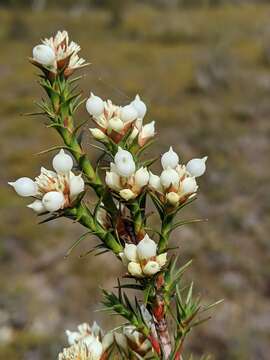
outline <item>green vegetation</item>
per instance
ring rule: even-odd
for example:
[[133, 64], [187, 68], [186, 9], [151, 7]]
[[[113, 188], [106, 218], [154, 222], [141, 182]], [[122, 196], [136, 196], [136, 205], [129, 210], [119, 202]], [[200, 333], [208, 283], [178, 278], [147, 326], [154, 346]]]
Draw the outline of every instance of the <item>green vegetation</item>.
[[[27, 62], [32, 46], [45, 36], [59, 29], [67, 29], [83, 48], [82, 55], [92, 63], [83, 81], [84, 95], [88, 95], [90, 90], [121, 103], [129, 102], [138, 91], [152, 108], [147, 118], [157, 120], [160, 131], [155, 153], [165, 151], [169, 143], [175, 143], [176, 152], [186, 154], [184, 161], [199, 154], [209, 155], [208, 172], [201, 182], [201, 200], [187, 213], [190, 217], [209, 218], [209, 223], [183, 227], [174, 233], [175, 245], [180, 246], [183, 263], [190, 257], [194, 258], [193, 275], [207, 290], [202, 295], [207, 299], [225, 298], [225, 304], [221, 306], [220, 315], [198, 330], [192, 341], [194, 354], [200, 356], [206, 344], [215, 359], [245, 360], [250, 358], [267, 360], [269, 352], [270, 329], [269, 324], [270, 293], [269, 194], [270, 76], [269, 5], [225, 6], [183, 10], [151, 8], [145, 5], [127, 7], [121, 27], [109, 29], [110, 13], [104, 10], [89, 10], [78, 14], [57, 9], [34, 13], [21, 9], [0, 11], [0, 41], [1, 45], [0, 68], [0, 153], [0, 213], [1, 217], [0, 228], [1, 289], [0, 302], [0, 359], [46, 359], [54, 356], [64, 329], [90, 317], [97, 304], [96, 283], [100, 284], [105, 275], [102, 256], [78, 258], [91, 248], [94, 240], [88, 237], [67, 259], [63, 258], [67, 250], [82, 233], [82, 229], [64, 221], [42, 225], [35, 225], [35, 216], [22, 205], [22, 201], [6, 185], [7, 181], [25, 174], [31, 176], [39, 173], [39, 165], [49, 159], [49, 155], [31, 156], [59, 141], [53, 131], [45, 131], [41, 119], [19, 115], [34, 110], [33, 100], [39, 98], [39, 86], [34, 84], [33, 69]], [[111, 260], [111, 276], [101, 285], [106, 289], [113, 286], [113, 280], [120, 272], [116, 260]], [[98, 158], [97, 150], [87, 147], [93, 159]], [[82, 106], [80, 113], [83, 121], [88, 116]], [[98, 313], [102, 326], [113, 326], [103, 322], [103, 315]]]

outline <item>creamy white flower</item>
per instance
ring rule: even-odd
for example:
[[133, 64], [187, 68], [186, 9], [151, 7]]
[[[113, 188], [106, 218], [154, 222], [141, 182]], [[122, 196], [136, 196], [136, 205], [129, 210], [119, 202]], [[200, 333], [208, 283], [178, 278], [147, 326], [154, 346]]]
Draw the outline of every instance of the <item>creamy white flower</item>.
[[119, 133], [123, 130], [124, 126], [125, 126], [122, 120], [118, 117], [115, 117], [111, 118], [108, 122], [108, 130], [110, 131], [112, 130]]
[[166, 266], [165, 265], [167, 261], [167, 253], [163, 253], [159, 255], [156, 258], [156, 260], [160, 267]]
[[155, 121], [153, 121], [143, 126], [142, 127], [140, 134], [140, 138], [143, 140], [147, 140], [155, 136]]
[[83, 181], [82, 176], [81, 174], [77, 176], [71, 176], [69, 184], [70, 193], [70, 197], [73, 198], [77, 197], [78, 195], [84, 191], [85, 184], [84, 183], [84, 179]]
[[206, 166], [207, 156], [201, 159], [199, 158], [195, 158], [189, 161], [186, 166], [186, 170], [192, 175], [190, 176], [198, 177], [202, 176], [205, 172], [206, 170]]
[[100, 140], [101, 141], [107, 139], [107, 137], [105, 133], [101, 130], [97, 128], [91, 128], [89, 129], [92, 135], [96, 140]]
[[176, 192], [170, 192], [166, 194], [166, 198], [169, 203], [174, 206], [175, 206], [179, 203], [180, 197]]
[[106, 184], [113, 190], [117, 191], [121, 190], [120, 178], [119, 175], [114, 172], [110, 171], [109, 173], [107, 170], [106, 174], [105, 179]]
[[15, 190], [17, 194], [23, 197], [35, 196], [36, 195], [38, 190], [37, 185], [33, 180], [27, 177], [23, 177], [18, 179], [14, 182], [8, 182], [8, 184], [12, 186]]
[[144, 267], [143, 268], [143, 273], [148, 276], [151, 276], [155, 274], [160, 271], [161, 268], [158, 262], [154, 261], [148, 261]]
[[114, 158], [114, 162], [118, 173], [121, 176], [126, 177], [130, 176], [135, 172], [136, 166], [131, 153], [119, 147], [117, 152]]
[[131, 103], [131, 104], [136, 110], [139, 118], [143, 119], [147, 111], [147, 108], [145, 104], [141, 99], [139, 95], [137, 94], [135, 98]]
[[172, 147], [170, 147], [169, 151], [163, 154], [161, 158], [161, 162], [163, 169], [174, 168], [178, 165], [179, 159], [178, 154], [174, 152]]
[[52, 164], [55, 171], [60, 174], [64, 174], [70, 172], [73, 167], [73, 160], [71, 156], [65, 153], [63, 149], [61, 149], [59, 153], [53, 158]]
[[151, 171], [149, 172], [150, 176], [149, 181], [149, 185], [153, 190], [158, 191], [162, 191], [162, 185], [161, 187], [160, 177], [154, 174]]
[[181, 186], [182, 192], [185, 194], [190, 194], [196, 192], [198, 187], [196, 181], [197, 180], [193, 177], [187, 177], [182, 181]]
[[128, 271], [132, 276], [136, 277], [140, 277], [144, 274], [142, 274], [142, 270], [140, 264], [136, 262], [130, 262], [128, 265]]
[[127, 106], [122, 107], [120, 112], [120, 116], [121, 120], [125, 123], [134, 121], [137, 117], [138, 119], [138, 113], [134, 106], [130, 105], [125, 105]]
[[149, 180], [149, 173], [147, 169], [148, 168], [141, 167], [140, 169], [135, 172], [135, 184], [140, 188], [141, 188], [147, 185]]
[[64, 205], [65, 199], [63, 193], [58, 191], [50, 191], [43, 196], [42, 201], [43, 205], [47, 211], [52, 212], [57, 211], [63, 207]]
[[128, 201], [135, 198], [136, 196], [136, 195], [132, 190], [128, 189], [121, 189], [119, 193], [122, 198], [127, 201]]
[[101, 115], [104, 111], [104, 101], [99, 97], [95, 95], [91, 92], [90, 97], [87, 99], [86, 104], [86, 108], [89, 114], [95, 117], [97, 117]]
[[162, 171], [160, 178], [160, 181], [162, 185], [165, 189], [169, 188], [171, 186], [177, 187], [179, 184], [179, 176], [175, 169], [168, 168]]
[[137, 254], [140, 260], [147, 259], [156, 256], [157, 248], [157, 244], [146, 234], [144, 238], [141, 240], [137, 246]]
[[129, 261], [133, 261], [136, 262], [138, 261], [137, 252], [137, 246], [134, 244], [125, 244], [124, 253], [124, 254]]
[[39, 63], [45, 66], [49, 66], [54, 64], [56, 59], [55, 53], [51, 47], [43, 44], [39, 44], [41, 45], [38, 45], [33, 48], [33, 59]]
[[33, 210], [38, 214], [40, 214], [47, 211], [43, 204], [41, 200], [35, 200], [34, 202], [28, 205], [27, 206], [27, 207], [32, 209]]

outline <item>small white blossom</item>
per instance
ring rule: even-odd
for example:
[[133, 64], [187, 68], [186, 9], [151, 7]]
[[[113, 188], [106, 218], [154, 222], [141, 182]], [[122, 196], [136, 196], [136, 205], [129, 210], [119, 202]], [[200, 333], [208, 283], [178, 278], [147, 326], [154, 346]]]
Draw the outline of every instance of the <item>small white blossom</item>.
[[132, 156], [130, 152], [124, 150], [119, 147], [117, 152], [114, 158], [114, 162], [118, 173], [120, 176], [127, 177], [131, 176], [135, 171], [136, 167], [135, 163]]
[[144, 238], [141, 240], [137, 246], [137, 250], [138, 256], [140, 260], [147, 259], [156, 256], [157, 248], [157, 246], [155, 242], [146, 234]]
[[73, 199], [77, 197], [78, 195], [84, 191], [84, 187], [85, 187], [84, 181], [81, 174], [77, 176], [71, 176], [70, 179], [69, 188], [70, 186], [70, 197]]
[[174, 169], [178, 164], [179, 160], [178, 154], [174, 152], [172, 147], [170, 147], [169, 151], [163, 154], [161, 158], [161, 162], [163, 169], [167, 169], [170, 168]]
[[128, 201], [135, 198], [136, 197], [136, 193], [135, 193], [130, 189], [121, 189], [119, 193], [122, 198], [127, 201]]
[[101, 130], [97, 128], [91, 128], [89, 129], [92, 135], [96, 140], [101, 140], [99, 141], [105, 140], [107, 139], [107, 135]]
[[205, 173], [206, 169], [206, 165], [207, 157], [205, 157], [201, 159], [197, 158], [195, 158], [189, 161], [186, 166], [186, 170], [192, 175], [190, 176], [198, 177], [202, 176]]
[[47, 45], [42, 44], [35, 46], [33, 49], [33, 59], [39, 63], [46, 66], [52, 65], [54, 64], [56, 59], [55, 54], [55, 53], [51, 47]]
[[143, 119], [147, 111], [147, 108], [145, 104], [141, 99], [139, 95], [137, 94], [135, 98], [131, 103], [131, 104], [136, 110], [139, 118]]
[[43, 205], [47, 211], [51, 212], [58, 211], [59, 209], [63, 208], [65, 200], [63, 193], [58, 191], [50, 191], [43, 196], [42, 201]]
[[168, 168], [162, 172], [160, 177], [160, 181], [163, 187], [167, 189], [168, 188], [172, 186], [176, 187], [179, 185], [179, 181], [180, 179], [178, 174], [175, 169], [170, 168]]
[[20, 178], [14, 182], [8, 182], [8, 184], [12, 186], [14, 188], [18, 195], [25, 197], [33, 196], [37, 195], [38, 187], [37, 189], [37, 184], [31, 179], [27, 177], [24, 177]]
[[53, 158], [52, 164], [55, 171], [60, 174], [64, 174], [67, 173], [72, 170], [73, 166], [73, 160], [71, 156], [65, 153], [63, 149], [61, 149], [59, 153]]
[[184, 179], [181, 185], [182, 190], [184, 194], [190, 194], [195, 193], [198, 187], [196, 181], [197, 180], [193, 177], [189, 177]]
[[145, 275], [150, 276], [154, 275], [155, 274], [160, 271], [161, 268], [157, 261], [148, 261], [146, 265], [143, 267], [143, 271]]
[[40, 200], [35, 200], [34, 202], [28, 205], [27, 206], [27, 207], [32, 209], [33, 210], [38, 214], [40, 214], [47, 211], [43, 204], [44, 203]]
[[149, 181], [149, 173], [147, 169], [143, 167], [140, 168], [140, 169], [135, 172], [135, 185], [141, 188], [147, 185]]
[[86, 108], [89, 114], [95, 117], [97, 117], [101, 115], [103, 113], [104, 109], [104, 101], [99, 97], [95, 95], [91, 92], [90, 97], [87, 99], [86, 104]]
[[120, 116], [121, 120], [125, 123], [132, 122], [138, 118], [138, 113], [135, 107], [131, 105], [127, 105], [123, 107], [122, 107], [120, 111]]
[[143, 146], [147, 141], [155, 136], [155, 121], [153, 121], [145, 125], [143, 125], [139, 133], [138, 142], [140, 146]]

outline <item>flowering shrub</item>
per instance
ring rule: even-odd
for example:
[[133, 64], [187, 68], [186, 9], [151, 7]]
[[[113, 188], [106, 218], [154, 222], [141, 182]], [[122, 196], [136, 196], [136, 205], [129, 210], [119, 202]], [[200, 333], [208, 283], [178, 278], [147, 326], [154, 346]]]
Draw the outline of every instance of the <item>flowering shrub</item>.
[[[101, 253], [111, 251], [123, 265], [123, 279], [119, 281], [117, 294], [103, 290], [103, 306], [109, 311], [126, 319], [121, 327], [104, 333], [95, 322], [92, 327], [87, 323], [79, 325], [78, 331], [66, 331], [69, 345], [58, 356], [58, 360], [152, 359], [179, 360], [184, 358], [184, 342], [191, 329], [205, 320], [203, 313], [217, 303], [202, 307], [199, 297], [193, 297], [193, 286], [180, 286], [183, 273], [190, 263], [179, 266], [177, 257], [173, 254], [169, 244], [169, 239], [173, 229], [195, 220], [175, 220], [181, 209], [195, 200], [198, 189], [197, 178], [205, 173], [207, 157], [192, 159], [185, 165], [179, 164], [179, 157], [172, 147], [161, 156], [162, 173], [158, 176], [149, 170], [154, 160], [145, 160], [142, 156], [146, 148], [150, 146], [156, 134], [154, 121], [143, 124], [148, 109], [138, 94], [132, 102], [123, 106], [115, 105], [109, 100], [105, 101], [91, 93], [85, 104], [94, 126], [89, 129], [92, 137], [101, 144], [102, 155], [98, 164], [94, 167], [81, 143], [82, 134], [80, 130], [85, 123], [75, 125], [74, 115], [79, 106], [85, 103], [76, 92], [74, 84], [80, 79], [70, 77], [74, 72], [87, 64], [79, 56], [80, 46], [71, 41], [66, 31], [59, 31], [55, 36], [45, 40], [34, 48], [31, 63], [41, 69], [40, 84], [47, 94], [47, 99], [38, 104], [41, 110], [38, 114], [44, 115], [63, 140], [63, 145], [53, 159], [52, 164], [53, 170], [41, 169], [41, 173], [34, 180], [24, 177], [9, 183], [20, 196], [32, 198], [32, 202], [27, 206], [32, 209], [40, 216], [45, 216], [45, 222], [62, 216], [75, 221], [87, 228], [87, 233], [94, 234], [101, 242], [93, 249]], [[151, 199], [160, 217], [160, 229], [156, 230], [148, 226], [148, 217], [146, 206]], [[90, 208], [84, 200], [85, 193], [92, 189], [98, 198], [95, 207]], [[126, 291], [131, 288], [143, 295], [131, 300]], [[55, 147], [48, 151], [59, 149]]]

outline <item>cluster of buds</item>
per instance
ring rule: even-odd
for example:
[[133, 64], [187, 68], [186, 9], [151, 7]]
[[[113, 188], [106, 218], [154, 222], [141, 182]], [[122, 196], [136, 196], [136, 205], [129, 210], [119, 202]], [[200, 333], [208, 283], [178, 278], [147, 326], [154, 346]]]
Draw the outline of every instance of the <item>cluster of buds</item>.
[[189, 161], [186, 166], [179, 164], [179, 157], [173, 150], [171, 146], [169, 151], [163, 154], [161, 158], [161, 162], [163, 170], [160, 176], [158, 176], [150, 172], [149, 186], [157, 195], [161, 201], [175, 207], [192, 197], [196, 194], [198, 187], [196, 180], [196, 178], [204, 174], [206, 167], [207, 156], [201, 159], [195, 158]]
[[91, 93], [91, 94], [86, 103], [86, 108], [88, 112], [92, 117], [95, 123], [99, 127], [95, 128], [90, 128], [91, 133], [96, 140], [106, 142], [108, 138], [112, 139], [115, 143], [119, 143], [126, 134], [132, 128], [131, 135], [130, 133], [129, 141], [133, 141], [137, 136], [139, 146], [143, 146], [147, 141], [155, 135], [155, 122], [153, 121], [143, 126], [143, 119], [147, 110], [145, 103], [140, 98], [138, 94], [131, 103], [123, 107], [115, 105], [110, 100], [104, 101], [99, 97]]
[[101, 328], [94, 322], [92, 328], [89, 324], [85, 323], [78, 326], [78, 331], [73, 332], [68, 330], [66, 332], [68, 338], [68, 342], [70, 346], [68, 348], [64, 348], [63, 352], [59, 354], [58, 359], [59, 360], [100, 360], [103, 354], [106, 350], [106, 335], [104, 338]]
[[33, 54], [31, 60], [32, 63], [53, 76], [59, 72], [63, 72], [66, 77], [70, 76], [75, 70], [82, 67], [87, 65], [84, 59], [79, 57], [78, 53], [80, 50], [80, 46], [73, 41], [69, 42], [69, 36], [67, 31], [58, 31], [56, 35], [47, 39], [42, 40], [42, 43], [37, 45], [33, 48]]
[[39, 214], [47, 212], [53, 212], [72, 206], [72, 205], [80, 194], [84, 191], [84, 181], [81, 175], [76, 175], [71, 171], [73, 167], [73, 160], [71, 156], [65, 153], [62, 148], [59, 153], [53, 158], [52, 164], [55, 171], [48, 170], [44, 168], [41, 168], [41, 174], [33, 180], [31, 178], [25, 177], [20, 178], [14, 182], [9, 182], [9, 185], [13, 186], [18, 195], [25, 197], [34, 197], [36, 200], [27, 206]]
[[114, 162], [111, 162], [110, 167], [110, 171], [107, 171], [105, 181], [108, 187], [115, 192], [119, 193], [120, 197], [127, 201], [136, 198], [142, 191], [149, 181], [149, 173], [147, 168], [142, 167], [136, 170], [136, 166], [135, 162], [131, 153], [119, 147], [117, 152], [114, 158]]
[[123, 262], [128, 268], [128, 272], [133, 276], [139, 278], [145, 277], [149, 277], [159, 272], [166, 263], [167, 259], [167, 253], [163, 253], [157, 256], [157, 244], [146, 234], [144, 238], [137, 245], [133, 244], [126, 244], [123, 252], [119, 254]]

